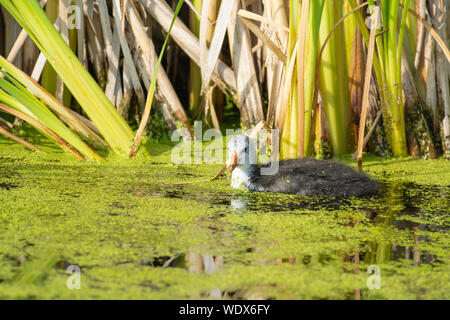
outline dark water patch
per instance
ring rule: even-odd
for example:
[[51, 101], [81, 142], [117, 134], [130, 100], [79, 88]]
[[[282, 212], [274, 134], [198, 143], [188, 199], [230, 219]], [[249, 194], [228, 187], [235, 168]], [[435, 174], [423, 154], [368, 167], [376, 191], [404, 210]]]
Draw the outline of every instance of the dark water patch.
[[77, 180], [77, 183], [85, 184], [89, 184], [93, 182], [91, 181], [81, 180]]
[[166, 190], [165, 195], [163, 195], [167, 198], [174, 199], [183, 199], [185, 195], [184, 191], [181, 189], [174, 189], [170, 190]]
[[213, 194], [202, 192], [193, 192], [191, 188], [189, 190], [182, 185], [174, 185], [160, 184], [157, 183], [153, 184], [146, 184], [145, 186], [141, 185], [137, 188], [133, 187], [126, 191], [138, 196], [159, 198], [176, 199], [184, 199], [195, 200], [202, 203], [207, 203], [213, 206], [229, 206], [231, 202], [230, 196], [226, 194], [221, 195], [219, 194]]
[[61, 163], [61, 160], [59, 159], [45, 159], [42, 161], [49, 163]]
[[144, 266], [148, 266], [154, 268], [182, 268], [186, 267], [186, 262], [185, 255], [183, 254], [176, 254], [178, 255], [170, 256], [164, 256], [141, 259], [140, 264]]
[[3, 164], [8, 163], [17, 163], [25, 161], [23, 157], [10, 157], [0, 156], [0, 164], [3, 163]]
[[108, 216], [123, 216], [123, 214], [121, 213], [105, 212], [101, 212], [104, 214]]
[[246, 195], [238, 194], [233, 195], [231, 199], [232, 205], [237, 208], [244, 207], [249, 211], [268, 212], [298, 212], [304, 210], [310, 210], [314, 211], [323, 210], [333, 211], [352, 208], [353, 203], [350, 199], [346, 198], [320, 197], [313, 197], [290, 195], [284, 195], [268, 193], [267, 194], [257, 193], [251, 193]]
[[174, 175], [177, 177], [183, 178], [190, 177], [196, 177], [196, 175], [185, 170], [181, 171], [183, 172], [178, 172]]
[[111, 208], [112, 208], [116, 209], [129, 211], [133, 209], [135, 207], [125, 202], [114, 202], [108, 206]]
[[71, 266], [75, 265], [74, 263], [62, 258], [58, 261], [56, 262], [54, 267], [59, 270], [63, 270], [65, 271]]
[[11, 183], [7, 183], [1, 182], [0, 185], [0, 189], [4, 189], [8, 191], [15, 188], [17, 188], [20, 186]]

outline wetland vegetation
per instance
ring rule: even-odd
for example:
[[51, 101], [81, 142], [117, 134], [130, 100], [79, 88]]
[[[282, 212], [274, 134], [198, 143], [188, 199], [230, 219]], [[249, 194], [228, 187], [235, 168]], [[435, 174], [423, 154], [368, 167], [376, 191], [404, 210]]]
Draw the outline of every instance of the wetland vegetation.
[[[383, 191], [379, 196], [361, 199], [314, 198], [275, 194], [258, 194], [232, 190], [226, 178], [213, 182], [186, 184], [177, 183], [210, 178], [218, 169], [219, 165], [174, 165], [170, 163], [171, 145], [148, 140], [144, 144], [150, 155], [143, 151], [134, 160], [123, 160], [114, 156], [108, 157], [108, 164], [82, 163], [61, 152], [53, 145], [34, 136], [46, 154], [35, 154], [4, 138], [0, 139], [0, 299], [182, 299], [215, 298], [238, 299], [448, 299], [450, 290], [449, 268], [450, 186], [450, 162], [437, 159], [431, 167], [429, 160], [371, 158], [366, 160], [366, 172], [384, 182]], [[68, 290], [66, 269], [70, 264], [81, 267], [81, 290]], [[381, 268], [381, 290], [368, 290], [366, 270], [372, 264]]]
[[[450, 101], [449, 0], [255, 0], [0, 0], [0, 299], [450, 299]], [[200, 138], [207, 128], [223, 134], [228, 128], [273, 132], [272, 139], [260, 134], [266, 159], [316, 158], [335, 159], [367, 173], [382, 184], [379, 195], [359, 198], [310, 197], [271, 193], [253, 193], [231, 189], [228, 177], [209, 181], [224, 163], [208, 164], [206, 160], [177, 164], [172, 160], [174, 132], [186, 143], [225, 154], [225, 144], [218, 138], [206, 143]], [[74, 265], [79, 270], [80, 290], [69, 290]], [[197, 148], [193, 148], [192, 159], [203, 160]], [[200, 133], [194, 132], [196, 120], [204, 126]]]

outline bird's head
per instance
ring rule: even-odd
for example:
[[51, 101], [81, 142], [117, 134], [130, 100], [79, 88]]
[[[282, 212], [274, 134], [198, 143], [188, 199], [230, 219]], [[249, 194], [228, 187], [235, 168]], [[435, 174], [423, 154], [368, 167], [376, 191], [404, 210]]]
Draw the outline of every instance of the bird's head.
[[256, 147], [254, 142], [248, 137], [242, 134], [240, 134], [233, 137], [228, 143], [227, 147], [227, 151], [228, 159], [227, 164], [230, 168], [230, 173], [238, 166], [245, 166], [255, 164], [257, 163]]

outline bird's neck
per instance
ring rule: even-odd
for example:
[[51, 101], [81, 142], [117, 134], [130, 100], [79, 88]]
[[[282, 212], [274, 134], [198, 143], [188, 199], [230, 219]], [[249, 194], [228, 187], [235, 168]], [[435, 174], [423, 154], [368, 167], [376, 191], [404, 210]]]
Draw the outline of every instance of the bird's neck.
[[248, 190], [251, 182], [251, 180], [256, 173], [257, 171], [257, 166], [255, 165], [239, 165], [233, 170], [231, 180], [231, 187], [235, 189]]

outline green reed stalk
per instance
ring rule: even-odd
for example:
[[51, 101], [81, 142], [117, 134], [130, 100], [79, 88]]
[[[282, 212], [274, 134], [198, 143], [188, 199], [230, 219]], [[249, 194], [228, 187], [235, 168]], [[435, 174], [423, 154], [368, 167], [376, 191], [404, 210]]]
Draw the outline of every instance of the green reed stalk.
[[[333, 151], [335, 155], [342, 155], [351, 151], [351, 122], [350, 111], [349, 82], [347, 62], [347, 52], [344, 28], [342, 25], [335, 30], [326, 47], [322, 57], [320, 70], [321, 74], [320, 80], [320, 88], [325, 111], [327, 115], [331, 136]], [[344, 0], [337, 0], [335, 1], [325, 1], [323, 17], [320, 31], [321, 43], [323, 43], [335, 25], [343, 15]]]
[[[79, 151], [82, 155], [91, 160], [101, 160], [103, 159], [88, 146], [75, 134], [58, 119], [46, 106], [17, 81], [7, 73], [7, 78], [13, 83], [11, 83], [0, 77], [0, 102], [23, 113], [36, 120], [55, 133], [74, 148]], [[49, 138], [52, 139], [46, 132], [39, 130]]]
[[[290, 103], [287, 109], [285, 123], [282, 136], [280, 154], [281, 158], [293, 158], [307, 156], [311, 153], [310, 131], [311, 129], [313, 96], [317, 57], [320, 48], [319, 43], [319, 32], [325, 0], [313, 1], [308, 1], [307, 16], [305, 21], [301, 21], [302, 11], [302, 7], [298, 1], [291, 0], [290, 5], [290, 22], [289, 43], [288, 60], [286, 64], [286, 70], [293, 59], [297, 59], [292, 81], [290, 97]], [[300, 42], [299, 51], [298, 55], [292, 55], [297, 42]], [[302, 28], [306, 28], [306, 34], [302, 32]], [[303, 149], [301, 145], [303, 142]]]
[[[403, 103], [401, 73], [401, 63], [405, 33], [406, 23], [407, 11], [403, 10], [400, 26], [398, 22], [401, 3], [405, 8], [409, 8], [410, 4], [410, 0], [381, 0], [382, 23], [383, 30], [387, 30], [380, 38], [377, 42], [378, 53], [381, 63], [381, 77], [378, 75], [378, 81], [380, 85], [380, 93], [382, 98], [383, 112], [386, 136], [394, 154], [398, 156], [407, 156], [407, 150]], [[370, 5], [375, 5], [374, 0], [369, 0]]]
[[124, 156], [128, 155], [133, 139], [133, 132], [108, 99], [104, 93], [56, 30], [49, 19], [36, 0], [0, 0], [0, 2], [11, 14], [14, 18], [27, 32], [30, 37], [45, 55], [52, 66], [83, 109], [102, 134], [107, 142], [116, 153]]
[[[297, 114], [298, 108], [298, 88], [296, 84], [297, 82], [297, 68], [296, 66], [293, 75], [289, 101], [291, 101], [287, 107], [285, 122], [282, 134], [280, 149], [280, 158], [297, 158], [298, 138], [298, 131], [297, 127], [298, 123], [298, 118]], [[289, 33], [288, 56], [286, 66], [286, 70], [293, 59], [297, 59], [295, 55], [293, 55], [296, 44], [298, 40], [297, 37], [299, 15], [300, 13], [299, 7], [300, 7], [299, 1], [290, 0], [289, 25]], [[289, 82], [289, 79], [285, 80]]]
[[[55, 71], [49, 63], [48, 61], [47, 61], [42, 72], [41, 79], [41, 84], [53, 97], [56, 93], [56, 88], [57, 76]], [[54, 23], [58, 17], [59, 13], [59, 1], [48, 1], [45, 7], [45, 11], [51, 22]]]
[[[189, 104], [191, 111], [195, 112], [199, 104], [200, 100], [200, 94], [202, 82], [201, 73], [200, 69], [195, 62], [191, 61], [190, 64], [190, 72], [189, 95]], [[190, 26], [191, 30], [195, 36], [199, 37], [200, 29], [200, 19], [191, 9], [190, 14]], [[198, 12], [200, 13], [202, 9], [203, 0], [193, 0], [192, 3]]]

